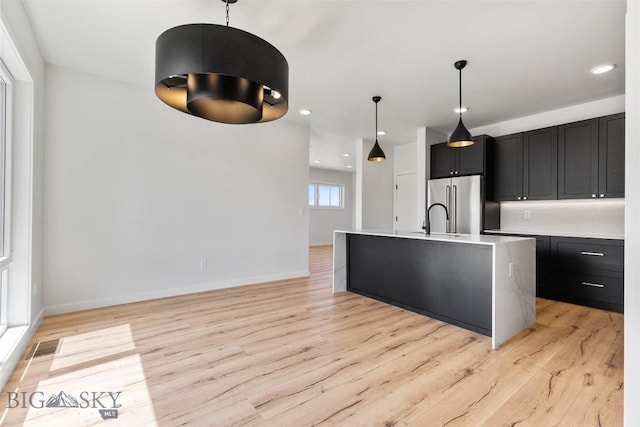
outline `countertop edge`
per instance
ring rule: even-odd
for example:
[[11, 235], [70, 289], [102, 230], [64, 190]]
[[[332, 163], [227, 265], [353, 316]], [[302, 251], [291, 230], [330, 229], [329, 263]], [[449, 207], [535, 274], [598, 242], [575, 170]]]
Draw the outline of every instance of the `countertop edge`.
[[624, 235], [605, 235], [572, 233], [550, 232], [520, 231], [510, 230], [493, 229], [495, 230], [485, 230], [484, 232], [492, 235], [497, 234], [505, 234], [539, 236], [564, 237], [571, 238], [601, 239], [610, 240], [620, 240], [624, 241]]
[[465, 234], [447, 235], [427, 234], [420, 232], [385, 230], [374, 230], [365, 229], [363, 230], [334, 230], [334, 233], [353, 234], [367, 235], [385, 237], [402, 238], [422, 240], [448, 242], [481, 245], [486, 245], [493, 246], [501, 244], [510, 243], [526, 240], [530, 240], [532, 238], [477, 234]]

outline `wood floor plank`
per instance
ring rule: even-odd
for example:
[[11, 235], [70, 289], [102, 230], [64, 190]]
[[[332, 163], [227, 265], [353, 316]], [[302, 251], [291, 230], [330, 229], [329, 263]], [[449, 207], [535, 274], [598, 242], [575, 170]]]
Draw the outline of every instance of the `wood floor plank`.
[[[623, 315], [544, 299], [536, 300], [537, 321], [496, 350], [491, 350], [490, 338], [349, 292], [332, 294], [332, 246], [310, 248], [310, 277], [246, 286], [45, 317], [31, 342], [61, 339], [57, 354], [21, 361], [2, 392], [6, 400], [7, 392], [29, 393], [42, 390], [48, 395], [63, 391], [76, 396], [80, 387], [122, 391], [118, 420], [110, 420], [108, 425], [145, 426], [215, 425], [220, 426], [499, 426], [503, 425], [622, 426], [623, 393]], [[96, 409], [66, 408], [35, 409], [26, 407], [5, 409], [0, 413], [1, 425], [97, 425], [103, 422]]]

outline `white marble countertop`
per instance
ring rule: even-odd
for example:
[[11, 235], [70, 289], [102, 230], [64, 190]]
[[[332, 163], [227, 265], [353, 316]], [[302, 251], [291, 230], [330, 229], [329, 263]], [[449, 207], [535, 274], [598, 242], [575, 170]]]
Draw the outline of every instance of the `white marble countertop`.
[[426, 234], [422, 231], [399, 231], [379, 229], [367, 229], [363, 230], [336, 230], [335, 233], [358, 234], [391, 237], [406, 238], [422, 240], [441, 241], [475, 244], [492, 245], [503, 243], [507, 243], [527, 239], [521, 237], [499, 236], [490, 235], [470, 234], [438, 233]]
[[545, 236], [565, 237], [586, 238], [611, 239], [624, 240], [624, 235], [604, 235], [583, 233], [581, 234], [572, 233], [554, 232], [521, 231], [513, 230], [509, 230], [497, 229], [495, 230], [485, 230], [485, 233], [498, 233], [507, 234]]

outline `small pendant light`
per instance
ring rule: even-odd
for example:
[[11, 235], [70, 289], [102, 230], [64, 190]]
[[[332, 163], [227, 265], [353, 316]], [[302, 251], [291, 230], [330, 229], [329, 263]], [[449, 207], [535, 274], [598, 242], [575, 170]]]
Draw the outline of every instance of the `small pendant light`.
[[368, 156], [368, 161], [372, 161], [379, 162], [385, 160], [386, 158], [385, 154], [379, 144], [377, 139], [378, 131], [378, 104], [382, 98], [379, 96], [374, 96], [372, 99], [376, 106], [374, 111], [376, 111], [375, 116], [376, 117], [375, 122], [376, 138], [375, 143], [370, 152]]
[[450, 147], [465, 147], [475, 144], [470, 133], [463, 124], [462, 119], [462, 70], [467, 64], [467, 60], [460, 60], [455, 62], [454, 66], [459, 72], [459, 121], [457, 126], [450, 137], [447, 145]]

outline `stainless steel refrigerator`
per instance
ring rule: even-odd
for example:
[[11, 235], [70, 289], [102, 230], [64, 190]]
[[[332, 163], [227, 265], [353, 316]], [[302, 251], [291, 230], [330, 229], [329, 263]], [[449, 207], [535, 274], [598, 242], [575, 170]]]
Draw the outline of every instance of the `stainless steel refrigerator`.
[[427, 206], [427, 212], [432, 203], [440, 203], [446, 206], [449, 214], [449, 218], [447, 222], [445, 211], [441, 206], [434, 206], [430, 211], [430, 220], [431, 232], [444, 232], [466, 234], [479, 234], [486, 229], [499, 228], [499, 204], [485, 199], [484, 179], [481, 175], [436, 179], [428, 181]]

